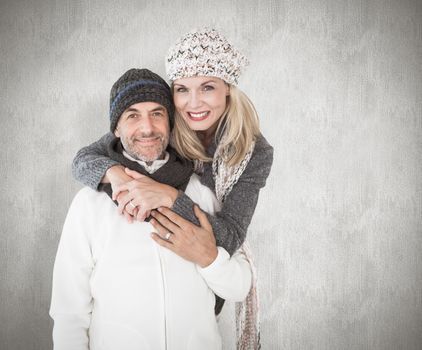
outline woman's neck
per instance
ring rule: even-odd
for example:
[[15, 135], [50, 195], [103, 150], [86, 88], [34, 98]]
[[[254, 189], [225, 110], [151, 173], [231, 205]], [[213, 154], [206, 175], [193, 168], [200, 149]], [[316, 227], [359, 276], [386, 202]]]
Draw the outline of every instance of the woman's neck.
[[214, 138], [215, 132], [215, 130], [212, 130], [212, 131], [208, 129], [209, 130], [201, 131], [197, 131], [197, 133], [198, 137], [205, 149], [206, 150], [208, 149]]

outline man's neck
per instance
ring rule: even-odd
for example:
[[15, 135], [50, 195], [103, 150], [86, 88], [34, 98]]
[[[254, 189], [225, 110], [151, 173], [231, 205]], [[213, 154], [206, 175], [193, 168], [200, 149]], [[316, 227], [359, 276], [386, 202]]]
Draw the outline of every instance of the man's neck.
[[[150, 166], [155, 162], [158, 160], [164, 160], [166, 156], [167, 152], [165, 150], [157, 159], [152, 161], [148, 161], [144, 162], [146, 165]], [[140, 159], [135, 159], [135, 161], [137, 161]]]
[[123, 155], [128, 159], [136, 162], [144, 168], [147, 172], [151, 174], [153, 173], [163, 166], [169, 159], [169, 153], [166, 151], [157, 159], [153, 161], [146, 162], [139, 159], [135, 158], [127, 153], [126, 151], [123, 151]]

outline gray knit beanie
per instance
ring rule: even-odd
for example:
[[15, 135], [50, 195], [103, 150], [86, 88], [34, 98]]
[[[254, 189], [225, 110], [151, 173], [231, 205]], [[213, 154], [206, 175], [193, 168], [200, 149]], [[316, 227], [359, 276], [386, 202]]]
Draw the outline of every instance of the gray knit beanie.
[[170, 129], [172, 129], [174, 124], [174, 103], [169, 85], [158, 75], [147, 69], [130, 69], [117, 80], [112, 87], [110, 95], [110, 128], [111, 132], [115, 131], [119, 119], [123, 112], [129, 107], [134, 104], [142, 102], [155, 102], [160, 104], [166, 108], [169, 116]]

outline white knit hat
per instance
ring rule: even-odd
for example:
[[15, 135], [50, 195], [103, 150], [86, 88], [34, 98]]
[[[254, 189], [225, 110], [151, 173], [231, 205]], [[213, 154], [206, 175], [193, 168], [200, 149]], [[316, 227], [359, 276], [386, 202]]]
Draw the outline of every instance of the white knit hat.
[[211, 76], [220, 78], [230, 84], [236, 84], [243, 68], [249, 63], [246, 57], [243, 55], [228, 42], [226, 38], [214, 29], [206, 28], [202, 28], [204, 29], [191, 31], [180, 38], [169, 50], [166, 59], [166, 70], [168, 77], [171, 81], [182, 78], [196, 76]]

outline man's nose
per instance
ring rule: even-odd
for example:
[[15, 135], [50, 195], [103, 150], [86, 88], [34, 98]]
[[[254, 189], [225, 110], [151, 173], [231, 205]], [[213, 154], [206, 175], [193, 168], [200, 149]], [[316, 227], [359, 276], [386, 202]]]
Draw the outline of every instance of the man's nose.
[[146, 133], [152, 132], [153, 128], [153, 124], [151, 119], [148, 115], [147, 117], [141, 118], [139, 126], [140, 130]]

